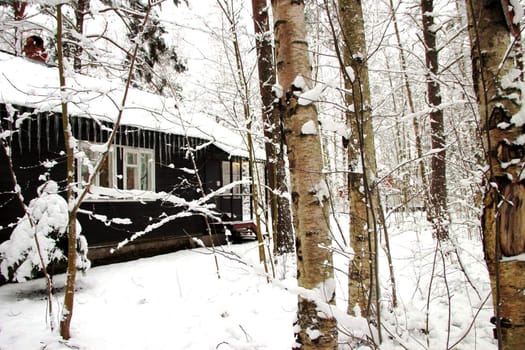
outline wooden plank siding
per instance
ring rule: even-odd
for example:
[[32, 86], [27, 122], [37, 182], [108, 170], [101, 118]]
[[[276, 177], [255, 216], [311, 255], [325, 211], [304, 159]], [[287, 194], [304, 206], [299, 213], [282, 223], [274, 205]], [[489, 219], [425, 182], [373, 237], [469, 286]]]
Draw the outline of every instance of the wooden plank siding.
[[[114, 254], [109, 254], [109, 248], [164, 217], [176, 214], [185, 209], [160, 200], [86, 200], [81, 207], [83, 211], [78, 217], [90, 247], [90, 255], [94, 264], [124, 260], [161, 253], [187, 247], [192, 244], [191, 235], [209, 242], [204, 217], [197, 215], [176, 219], [152, 231], [124, 249]], [[57, 113], [35, 113], [30, 109], [18, 106], [16, 115], [20, 130], [11, 137], [12, 160], [18, 183], [21, 187], [25, 203], [36, 197], [36, 188], [43, 183], [38, 177], [47, 173], [64, 191], [66, 170], [61, 115]], [[124, 124], [119, 129], [115, 145], [154, 149], [155, 159], [155, 192], [163, 191], [188, 200], [202, 197], [194, 174], [180, 169], [193, 169], [192, 163], [186, 156], [187, 142], [193, 148], [209, 141], [196, 138], [189, 138], [154, 130], [146, 130]], [[0, 242], [8, 239], [16, 222], [24, 213], [13, 193], [13, 182], [8, 171], [7, 156], [2, 150], [0, 154]], [[221, 187], [221, 161], [240, 161], [239, 157], [232, 157], [214, 145], [210, 145], [195, 152], [197, 167], [207, 193]], [[71, 117], [72, 133], [79, 140], [101, 143], [108, 138], [111, 125], [82, 117]], [[219, 210], [234, 211], [242, 218], [242, 202], [222, 197], [213, 199]], [[86, 212], [113, 218], [128, 218], [132, 221], [129, 225], [103, 222]], [[4, 131], [10, 129], [6, 105], [0, 103], [0, 115]], [[122, 174], [122, 165], [117, 162], [117, 174]], [[222, 232], [218, 232], [217, 243], [224, 239]], [[123, 188], [121, 178], [117, 180], [117, 188]]]

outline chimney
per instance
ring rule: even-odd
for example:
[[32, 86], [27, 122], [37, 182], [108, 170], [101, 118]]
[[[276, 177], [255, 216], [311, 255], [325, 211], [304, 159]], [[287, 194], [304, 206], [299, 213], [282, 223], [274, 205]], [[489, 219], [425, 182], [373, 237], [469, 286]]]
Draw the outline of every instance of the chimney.
[[42, 38], [36, 35], [32, 35], [26, 39], [26, 44], [24, 45], [23, 52], [27, 58], [45, 63], [47, 59], [48, 55], [45, 51], [44, 43]]

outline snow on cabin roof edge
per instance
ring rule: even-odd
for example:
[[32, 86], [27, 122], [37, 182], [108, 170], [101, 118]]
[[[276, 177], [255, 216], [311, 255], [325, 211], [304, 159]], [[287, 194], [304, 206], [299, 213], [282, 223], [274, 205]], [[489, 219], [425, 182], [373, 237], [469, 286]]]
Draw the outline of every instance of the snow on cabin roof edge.
[[[130, 87], [128, 94], [121, 124], [151, 130], [197, 138], [209, 141], [217, 147], [232, 156], [248, 157], [248, 151], [242, 135], [219, 124], [202, 113], [185, 111], [173, 98], [168, 98]], [[40, 112], [60, 112], [62, 107], [57, 68], [22, 57], [0, 52], [0, 102], [34, 108]], [[119, 112], [124, 92], [124, 87], [121, 81], [100, 79], [76, 73], [70, 73], [66, 78], [66, 97], [68, 101], [69, 114], [74, 116], [95, 118], [101, 121], [114, 122]], [[257, 151], [257, 158], [262, 159], [264, 155]]]

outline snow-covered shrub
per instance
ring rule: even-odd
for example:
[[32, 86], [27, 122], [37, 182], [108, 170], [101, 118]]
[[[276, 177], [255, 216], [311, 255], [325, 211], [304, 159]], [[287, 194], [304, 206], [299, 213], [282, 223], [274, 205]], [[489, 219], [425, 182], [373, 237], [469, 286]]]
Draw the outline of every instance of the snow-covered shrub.
[[[53, 181], [48, 181], [38, 188], [38, 196], [29, 203], [28, 209], [29, 218], [26, 214], [18, 223], [8, 240], [0, 244], [0, 273], [6, 280], [20, 282], [35, 277], [43, 269], [35, 238], [36, 233], [43, 260], [50, 273], [58, 266], [67, 260], [67, 246], [68, 206], [66, 200], [58, 194], [58, 184]], [[90, 267], [90, 262], [87, 257], [87, 242], [84, 236], [80, 234], [81, 228], [77, 220], [77, 269], [86, 270]]]

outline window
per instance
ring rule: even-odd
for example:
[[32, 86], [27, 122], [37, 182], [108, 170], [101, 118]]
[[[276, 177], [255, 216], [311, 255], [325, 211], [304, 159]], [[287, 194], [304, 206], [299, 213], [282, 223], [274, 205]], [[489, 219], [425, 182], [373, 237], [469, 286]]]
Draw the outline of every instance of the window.
[[[117, 146], [113, 146], [113, 151], [110, 151], [99, 173], [95, 178], [93, 184], [97, 186], [111, 188], [117, 188], [127, 190], [142, 190], [155, 191], [155, 172], [154, 151], [150, 149], [144, 149], [131, 147]], [[89, 178], [89, 174], [93, 172], [97, 161], [101, 154], [102, 150], [101, 144], [92, 144], [82, 140], [78, 146], [83, 153], [78, 159], [77, 175], [81, 185], [86, 184]]]
[[152, 150], [140, 149], [127, 147], [123, 147], [124, 153], [123, 158], [124, 162], [123, 166], [124, 182], [124, 189], [154, 190], [154, 154]]
[[[94, 170], [98, 160], [101, 155], [101, 151], [96, 151], [97, 146], [100, 147], [100, 145], [94, 145], [84, 141], [80, 141], [79, 148], [83, 153], [83, 156], [79, 158], [78, 174], [81, 184], [87, 184], [90, 175]], [[113, 156], [113, 152], [110, 151], [99, 172], [95, 178], [93, 184], [97, 186], [106, 187], [114, 187], [114, 174], [115, 172], [113, 168], [114, 163]]]
[[[241, 169], [240, 162], [236, 162], [222, 161], [222, 185], [224, 186], [237, 181], [241, 180]], [[241, 185], [237, 185], [230, 191], [228, 193], [236, 195], [241, 195]]]

